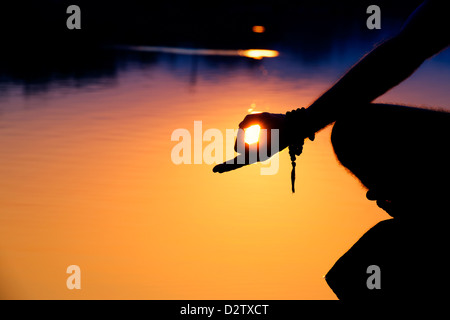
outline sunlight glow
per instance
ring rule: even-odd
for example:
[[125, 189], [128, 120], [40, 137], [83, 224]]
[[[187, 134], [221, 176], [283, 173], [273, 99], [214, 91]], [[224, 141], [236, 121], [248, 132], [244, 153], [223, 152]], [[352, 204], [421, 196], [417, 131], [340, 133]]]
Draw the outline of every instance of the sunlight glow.
[[261, 128], [260, 125], [254, 125], [245, 129], [245, 135], [244, 139], [245, 143], [250, 144], [252, 144], [258, 142]]
[[266, 57], [269, 58], [277, 57], [279, 54], [279, 52], [275, 50], [257, 49], [251, 49], [247, 50], [239, 50], [239, 55], [255, 59], [261, 59]]
[[265, 32], [265, 28], [264, 26], [256, 25], [252, 27], [252, 31], [255, 33], [263, 33]]
[[259, 49], [237, 50], [219, 49], [209, 49], [187, 48], [168, 47], [152, 46], [114, 46], [115, 49], [120, 50], [134, 51], [145, 52], [154, 52], [187, 55], [222, 56], [241, 56], [255, 59], [259, 60], [263, 58], [271, 58], [276, 57], [280, 54], [277, 50]]

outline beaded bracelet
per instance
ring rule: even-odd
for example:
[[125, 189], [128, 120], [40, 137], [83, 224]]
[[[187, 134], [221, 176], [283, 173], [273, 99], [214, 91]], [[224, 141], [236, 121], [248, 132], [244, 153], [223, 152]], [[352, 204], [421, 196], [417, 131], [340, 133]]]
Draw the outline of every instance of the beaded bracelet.
[[314, 139], [314, 131], [310, 129], [310, 124], [307, 120], [306, 109], [304, 108], [298, 108], [298, 109], [286, 112], [286, 123], [288, 138], [288, 143], [289, 153], [291, 161], [292, 167], [291, 176], [291, 180], [292, 192], [295, 193], [295, 178], [296, 156], [300, 156], [303, 149], [304, 139], [308, 137], [312, 142]]

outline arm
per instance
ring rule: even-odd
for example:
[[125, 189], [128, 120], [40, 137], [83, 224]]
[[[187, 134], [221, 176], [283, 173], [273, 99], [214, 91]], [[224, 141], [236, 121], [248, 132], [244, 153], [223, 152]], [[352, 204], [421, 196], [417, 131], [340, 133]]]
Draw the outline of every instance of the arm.
[[[280, 151], [289, 146], [291, 137], [285, 134], [297, 130], [306, 137], [314, 137], [314, 133], [318, 131], [342, 117], [351, 117], [354, 113], [406, 79], [427, 59], [447, 47], [450, 43], [450, 26], [447, 22], [445, 0], [426, 0], [409, 18], [400, 32], [394, 37], [381, 44], [363, 58], [355, 65], [333, 86], [313, 103], [306, 111], [308, 128], [303, 127], [300, 123], [293, 123], [292, 128], [287, 128], [285, 115], [265, 113], [247, 115], [239, 125], [240, 128], [245, 128], [255, 124], [261, 124], [264, 129], [280, 129]], [[216, 166], [212, 171], [216, 172], [224, 172], [233, 170], [244, 166], [224, 163]], [[235, 163], [239, 157], [245, 157], [245, 165], [252, 163], [244, 155], [240, 155], [234, 159]], [[267, 150], [271, 150], [270, 146]]]
[[345, 74], [337, 83], [320, 97], [307, 109], [312, 120], [314, 133], [343, 116], [349, 115], [358, 108], [371, 102], [406, 79], [427, 59], [448, 46], [450, 41], [450, 31], [447, 22], [444, 0], [427, 0], [412, 14], [399, 34], [380, 45], [364, 57]]

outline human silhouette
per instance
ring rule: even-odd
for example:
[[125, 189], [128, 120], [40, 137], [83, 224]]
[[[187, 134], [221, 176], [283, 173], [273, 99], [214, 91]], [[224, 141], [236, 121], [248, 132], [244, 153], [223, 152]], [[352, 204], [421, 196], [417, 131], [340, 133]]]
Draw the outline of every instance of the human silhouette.
[[[334, 85], [307, 108], [286, 115], [265, 113], [247, 115], [238, 127], [245, 128], [256, 123], [267, 129], [280, 129], [280, 149], [296, 147], [295, 154], [299, 156], [304, 139], [308, 137], [312, 140], [316, 132], [333, 123], [332, 144], [339, 161], [355, 175], [368, 190], [366, 196], [394, 218], [382, 221], [371, 229], [345, 254], [340, 258], [326, 276], [326, 280], [339, 299], [347, 300], [387, 300], [436, 297], [442, 284], [435, 274], [441, 270], [441, 263], [447, 248], [445, 228], [449, 205], [447, 197], [449, 191], [450, 171], [450, 159], [447, 148], [450, 137], [450, 114], [446, 112], [403, 106], [371, 103], [377, 98], [406, 79], [425, 61], [450, 45], [450, 25], [447, 20], [444, 0], [426, 0], [410, 16], [398, 34], [379, 45], [356, 64]], [[367, 269], [370, 265], [378, 265], [381, 271], [381, 289], [369, 289], [367, 285], [368, 274]], [[246, 159], [245, 164], [227, 162], [216, 166], [212, 171], [223, 173], [251, 163]], [[244, 155], [238, 155], [235, 160], [240, 159]]]

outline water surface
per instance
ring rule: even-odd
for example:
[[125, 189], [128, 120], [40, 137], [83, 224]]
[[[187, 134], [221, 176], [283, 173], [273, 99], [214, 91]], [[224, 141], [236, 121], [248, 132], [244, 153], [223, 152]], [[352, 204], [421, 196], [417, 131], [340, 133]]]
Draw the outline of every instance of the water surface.
[[[174, 129], [185, 128], [193, 132], [194, 121], [202, 121], [203, 130], [235, 128], [250, 109], [281, 113], [293, 108], [307, 106], [342, 75], [372, 44], [336, 47], [324, 57], [306, 61], [293, 52], [280, 51], [279, 57], [254, 60], [244, 57], [208, 57], [159, 53], [142, 53], [138, 56], [122, 56], [103, 69], [76, 75], [53, 74], [42, 78], [21, 80], [6, 74], [0, 82], [0, 284], [1, 298], [200, 299], [336, 299], [322, 277], [342, 254], [368, 229], [389, 216], [365, 198], [365, 189], [336, 160], [330, 142], [330, 126], [318, 134], [315, 142], [306, 142], [304, 153], [297, 162], [296, 195], [290, 192], [290, 164], [287, 151], [281, 152], [279, 173], [271, 176], [260, 176], [260, 163], [224, 175], [212, 174], [212, 164], [175, 165], [171, 159], [171, 151], [175, 144], [170, 138]], [[446, 51], [424, 65], [414, 76], [377, 101], [421, 106], [449, 108], [450, 55]], [[66, 287], [66, 267], [72, 264], [80, 265], [82, 275], [82, 289], [70, 291]]]

